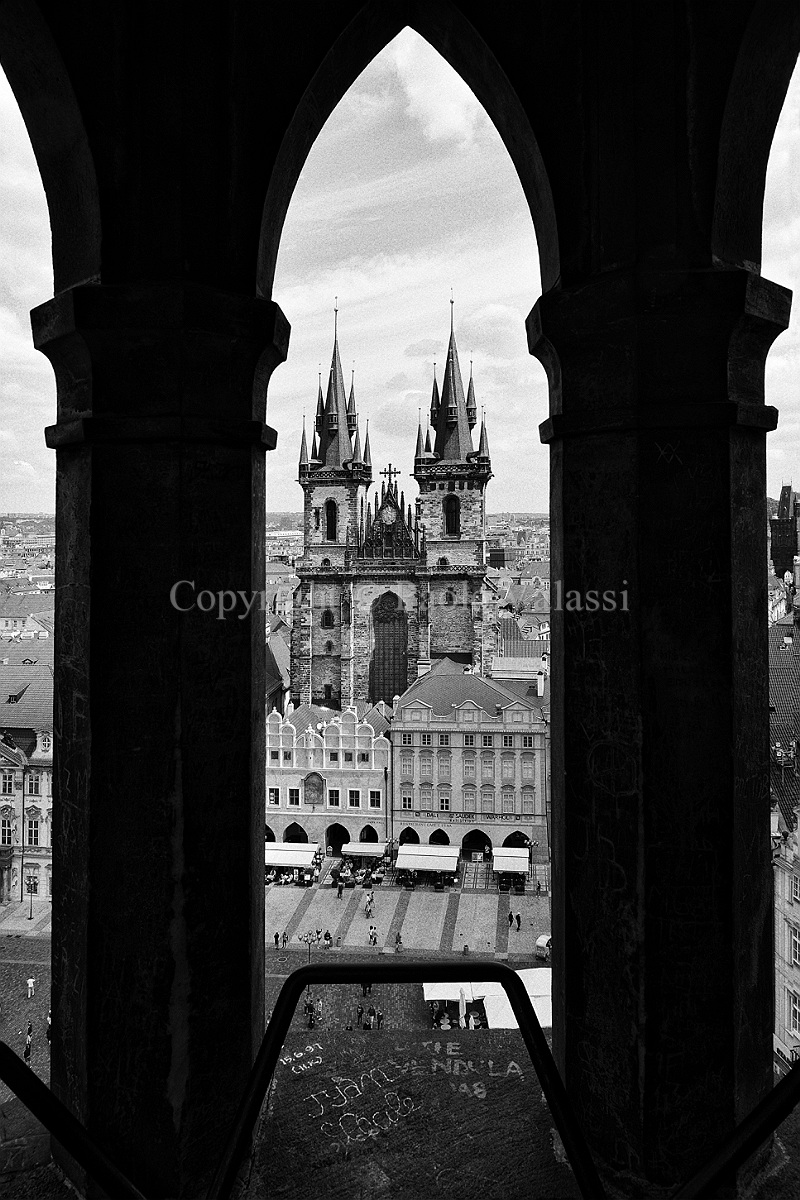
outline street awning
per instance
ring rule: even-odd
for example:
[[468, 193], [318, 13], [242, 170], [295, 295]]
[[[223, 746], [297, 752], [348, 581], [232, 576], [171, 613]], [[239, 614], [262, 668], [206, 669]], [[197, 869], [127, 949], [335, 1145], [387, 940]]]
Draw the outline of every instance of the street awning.
[[350, 842], [342, 844], [341, 853], [344, 856], [357, 856], [375, 858], [381, 858], [385, 855], [386, 849], [386, 842], [380, 842], [376, 843], [370, 842]]
[[493, 871], [497, 872], [518, 873], [523, 873], [527, 874], [529, 866], [529, 850], [525, 847], [502, 847], [493, 852]]
[[398, 870], [419, 870], [433, 872], [440, 871], [452, 873], [456, 871], [460, 852], [458, 846], [429, 845], [425, 846], [408, 843], [400, 847], [395, 865]]
[[[436, 984], [423, 983], [424, 1002], [459, 1002], [462, 988], [467, 1003], [482, 997], [479, 993], [476, 997], [472, 983], [468, 982], [458, 983], [445, 982]], [[480, 993], [483, 985], [474, 985]]]
[[318, 843], [265, 843], [265, 866], [290, 869], [295, 868], [310, 868], [313, 864], [314, 858], [318, 848]]
[[[552, 1028], [552, 1005], [551, 994], [552, 972], [549, 968], [534, 968], [521, 970], [517, 972], [524, 984], [541, 1027]], [[517, 1029], [518, 1025], [509, 1001], [501, 985], [494, 982], [487, 983], [474, 986], [483, 993], [483, 1002], [488, 1028]]]

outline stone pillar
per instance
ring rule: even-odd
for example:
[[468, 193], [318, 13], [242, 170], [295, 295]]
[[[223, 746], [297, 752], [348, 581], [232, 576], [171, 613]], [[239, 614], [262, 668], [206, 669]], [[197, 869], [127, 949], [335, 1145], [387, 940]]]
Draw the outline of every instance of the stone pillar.
[[[561, 1072], [594, 1152], [616, 1183], [640, 1196], [644, 1181], [672, 1185], [689, 1174], [772, 1085], [772, 936], [768, 777], [765, 518], [765, 432], [775, 426], [777, 413], [763, 404], [764, 359], [772, 341], [788, 322], [790, 293], [744, 270], [619, 273], [541, 297], [529, 319], [529, 346], [549, 372], [552, 414], [541, 430], [551, 449], [552, 577], [563, 582], [564, 611], [553, 611], [552, 721], [554, 1048]], [[587, 607], [587, 592], [612, 592], [615, 606]]]
[[[264, 1028], [263, 844], [265, 755], [264, 688], [265, 618], [258, 604], [247, 621], [197, 609], [198, 593], [260, 590], [264, 585], [264, 452], [275, 440], [263, 421], [267, 379], [287, 351], [288, 325], [275, 304], [195, 285], [78, 286], [32, 312], [35, 344], [52, 361], [58, 381], [58, 423], [47, 431], [48, 445], [57, 450], [57, 593], [56, 597], [52, 1087], [147, 1194], [181, 1197], [202, 1195], [217, 1160]], [[82, 1172], [56, 1147], [58, 1159], [83, 1187]], [[179, 580], [189, 581], [177, 595], [175, 608], [169, 594]]]

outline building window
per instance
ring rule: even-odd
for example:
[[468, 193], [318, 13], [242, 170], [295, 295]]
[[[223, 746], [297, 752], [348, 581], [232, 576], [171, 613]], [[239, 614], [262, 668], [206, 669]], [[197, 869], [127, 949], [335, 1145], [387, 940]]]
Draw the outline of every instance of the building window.
[[490, 793], [482, 794], [482, 809], [483, 813], [494, 813], [494, 795]]
[[522, 798], [522, 807], [523, 815], [534, 815], [535, 809], [535, 801], [532, 793], [523, 791]]
[[277, 763], [279, 762], [279, 751], [273, 749], [270, 753], [270, 761]]
[[468, 748], [474, 747], [475, 743], [475, 734], [464, 734], [464, 746]]
[[401, 744], [404, 746], [411, 746], [413, 743], [413, 737], [412, 733], [403, 732], [401, 736]]
[[284, 764], [291, 764], [292, 760], [292, 751], [283, 751], [283, 760]]
[[433, 790], [432, 786], [423, 786], [421, 789], [421, 807], [428, 810], [432, 809], [433, 801]]
[[2, 780], [0, 788], [1, 794], [5, 795], [9, 795], [13, 794], [14, 773], [10, 771], [2, 771]]
[[41, 795], [41, 776], [37, 773], [30, 773], [27, 778], [28, 785], [27, 790], [28, 794], [35, 795]]
[[12, 824], [11, 819], [6, 817], [0, 820], [0, 844], [5, 845], [12, 845]]
[[433, 761], [431, 755], [423, 755], [420, 759], [420, 772], [422, 777], [432, 777], [433, 771]]
[[522, 742], [524, 749], [533, 749], [533, 735], [523, 735]]
[[328, 805], [331, 807], [340, 807], [340, 794], [339, 789], [328, 789]]
[[494, 743], [492, 734], [482, 734], [482, 744], [484, 748], [492, 748]]
[[348, 791], [348, 808], [360, 808], [360, 801], [361, 797], [360, 790], [356, 789], [352, 789]]
[[474, 789], [468, 788], [463, 791], [463, 799], [464, 811], [474, 813], [476, 808], [476, 793]]
[[422, 746], [428, 746], [428, 747], [432, 745], [432, 735], [429, 733], [422, 733], [421, 736], [421, 742]]
[[288, 788], [288, 804], [291, 806], [300, 806], [300, 788]]
[[792, 966], [800, 965], [800, 929], [790, 924], [789, 929], [789, 961]]
[[[791, 895], [793, 901], [800, 901], [800, 876], [792, 875], [791, 886]], [[5, 792], [5, 785], [2, 790]]]
[[401, 794], [401, 808], [404, 810], [412, 810], [413, 806], [413, 800], [411, 792], [407, 791], [403, 791]]
[[380, 790], [370, 790], [369, 795], [369, 807], [379, 809], [381, 806], [381, 794]]
[[370, 760], [370, 755], [368, 751], [366, 752], [359, 752], [358, 757], [359, 764], [360, 763], [368, 764]]
[[27, 827], [28, 831], [27, 836], [27, 844], [30, 846], [39, 846], [39, 819], [32, 818], [27, 821]]
[[49, 734], [42, 734], [40, 738], [40, 747], [43, 752], [48, 752], [51, 748], [51, 738]]
[[353, 752], [348, 751], [344, 751], [344, 763], [353, 763]]
[[439, 811], [446, 812], [450, 812], [450, 798], [448, 795], [440, 794], [439, 797]]
[[401, 754], [400, 759], [400, 770], [402, 775], [407, 776], [412, 776], [413, 772], [413, 756], [406, 754]]
[[505, 734], [502, 737], [502, 744], [504, 748], [513, 748], [514, 740], [513, 735]]
[[460, 536], [460, 525], [459, 498], [452, 494], [448, 494], [443, 501], [443, 506], [444, 528], [445, 536]]
[[534, 761], [532, 757], [523, 757], [522, 762], [522, 775], [523, 779], [534, 779]]
[[481, 774], [483, 779], [494, 779], [494, 761], [493, 757], [483, 757], [481, 763], [482, 769]]
[[515, 809], [514, 797], [513, 792], [504, 792], [502, 795], [502, 807], [503, 813], [514, 813]]
[[793, 992], [787, 991], [788, 1007], [788, 1015], [787, 1026], [790, 1031], [796, 1033], [800, 1033], [800, 996]]
[[465, 778], [475, 778], [475, 759], [473, 755], [465, 755], [463, 759], [463, 773]]
[[440, 733], [438, 737], [438, 745], [441, 747], [450, 747], [450, 737], [449, 733]]
[[338, 751], [330, 751], [329, 756], [329, 762], [332, 764], [338, 764], [339, 759], [339, 755]]
[[270, 787], [268, 790], [268, 803], [271, 805], [279, 805], [279, 788], [275, 787]]
[[325, 519], [326, 541], [337, 541], [337, 507], [334, 500], [330, 499], [325, 502]]
[[327, 628], [329, 629], [334, 628], [334, 615], [331, 609], [325, 609], [322, 614], [321, 619], [321, 624], [322, 628]]
[[332, 700], [332, 684], [324, 684], [324, 700]]
[[439, 755], [438, 760], [438, 773], [440, 778], [445, 778], [449, 779], [451, 775], [451, 759], [449, 754], [447, 755]]
[[333, 651], [333, 643], [330, 641], [326, 641], [325, 646], [325, 653], [330, 655]]
[[515, 774], [514, 767], [514, 759], [509, 756], [505, 756], [502, 760], [502, 779], [513, 779]]

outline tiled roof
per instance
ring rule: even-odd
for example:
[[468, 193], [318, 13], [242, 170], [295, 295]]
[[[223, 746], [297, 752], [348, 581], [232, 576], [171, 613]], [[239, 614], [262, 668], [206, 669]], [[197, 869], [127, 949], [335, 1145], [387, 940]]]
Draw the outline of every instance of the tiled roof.
[[793, 830], [796, 824], [794, 809], [800, 801], [800, 776], [796, 775], [793, 766], [782, 768], [773, 762], [770, 767], [770, 788], [772, 797], [778, 804], [782, 816], [788, 829]]
[[414, 682], [401, 698], [398, 707], [398, 715], [402, 715], [402, 710], [410, 704], [417, 701], [430, 705], [436, 715], [452, 716], [454, 706], [470, 701], [478, 705], [490, 716], [495, 717], [498, 704], [504, 708], [511, 704], [522, 700], [532, 707], [539, 707], [530, 703], [527, 697], [522, 697], [498, 682], [476, 674], [465, 674], [463, 666], [448, 659], [436, 660], [429, 672]]
[[[51, 640], [42, 641], [35, 639], [30, 641], [0, 644], [0, 730], [9, 729], [15, 741], [24, 746], [14, 731], [53, 729], [53, 644]], [[9, 702], [10, 695], [16, 697], [15, 701]]]
[[517, 678], [503, 678], [502, 686], [528, 702], [534, 707], [544, 710], [549, 708], [550, 700], [550, 676], [545, 676], [544, 692], [543, 696], [538, 696], [536, 682], [531, 680], [530, 676], [521, 676]]
[[12, 593], [0, 595], [0, 618], [15, 618], [26, 617], [38, 611], [52, 612], [55, 605], [54, 592], [42, 592], [38, 589], [30, 594], [20, 595]]
[[786, 747], [792, 739], [800, 739], [800, 631], [778, 623], [768, 628], [769, 650], [769, 678], [770, 734], [771, 741], [779, 740]]

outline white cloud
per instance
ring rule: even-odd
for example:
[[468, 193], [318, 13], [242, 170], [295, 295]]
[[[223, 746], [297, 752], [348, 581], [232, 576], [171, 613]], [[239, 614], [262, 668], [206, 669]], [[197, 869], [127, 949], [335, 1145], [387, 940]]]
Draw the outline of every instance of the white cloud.
[[410, 30], [404, 30], [387, 48], [406, 94], [408, 115], [421, 126], [424, 134], [432, 143], [454, 139], [463, 145], [472, 143], [480, 126], [489, 120], [474, 94], [464, 82], [430, 45]]

